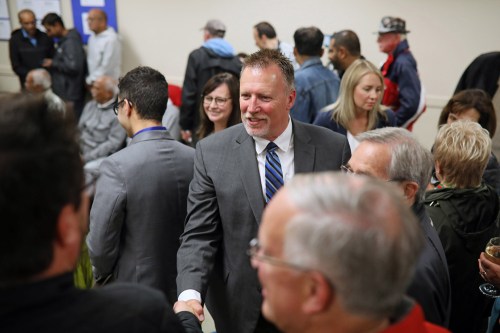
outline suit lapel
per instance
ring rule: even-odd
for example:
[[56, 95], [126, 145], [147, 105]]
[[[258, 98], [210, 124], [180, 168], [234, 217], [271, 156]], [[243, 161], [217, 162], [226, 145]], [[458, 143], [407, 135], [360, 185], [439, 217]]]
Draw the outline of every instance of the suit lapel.
[[246, 195], [256, 221], [259, 225], [264, 207], [264, 202], [259, 171], [254, 143], [253, 139], [247, 134], [244, 128], [243, 128], [242, 132], [236, 140], [239, 145], [239, 149], [240, 177], [243, 184]]
[[311, 139], [308, 132], [306, 131], [305, 127], [298, 122], [293, 121], [294, 149], [294, 162], [295, 174], [302, 173], [306, 173], [314, 171], [315, 161], [316, 147], [310, 143]]

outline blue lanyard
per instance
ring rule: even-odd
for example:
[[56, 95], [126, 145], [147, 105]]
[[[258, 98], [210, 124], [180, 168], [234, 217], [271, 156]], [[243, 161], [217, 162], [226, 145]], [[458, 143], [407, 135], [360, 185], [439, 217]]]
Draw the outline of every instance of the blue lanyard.
[[163, 126], [155, 126], [151, 127], [145, 128], [135, 133], [132, 138], [133, 138], [139, 134], [144, 132], [160, 130], [167, 130], [167, 128]]

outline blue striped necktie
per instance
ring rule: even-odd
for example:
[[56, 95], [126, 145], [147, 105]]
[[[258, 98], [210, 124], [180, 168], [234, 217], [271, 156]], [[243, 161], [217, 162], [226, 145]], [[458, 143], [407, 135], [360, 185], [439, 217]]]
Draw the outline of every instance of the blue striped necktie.
[[279, 147], [273, 142], [270, 142], [265, 149], [267, 150], [266, 157], [265, 170], [266, 192], [266, 202], [268, 202], [279, 188], [284, 185], [283, 175], [279, 158], [275, 150]]

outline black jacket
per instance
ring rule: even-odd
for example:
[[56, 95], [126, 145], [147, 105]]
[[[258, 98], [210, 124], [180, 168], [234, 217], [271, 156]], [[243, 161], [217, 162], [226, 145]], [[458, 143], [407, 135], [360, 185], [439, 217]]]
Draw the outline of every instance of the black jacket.
[[445, 251], [450, 275], [452, 295], [452, 305], [450, 323], [450, 330], [455, 333], [464, 333], [485, 332], [488, 317], [491, 309], [492, 301], [479, 292], [479, 285], [484, 282], [478, 273], [478, 259], [480, 254], [484, 249], [489, 239], [500, 235], [500, 230], [498, 226], [499, 200], [497, 195], [493, 188], [483, 184], [479, 188], [469, 189], [460, 189], [446, 188], [427, 191], [424, 203], [438, 233]]
[[115, 283], [102, 288], [87, 290], [77, 289], [73, 284], [73, 277], [70, 272], [56, 277], [37, 282], [25, 284], [10, 288], [0, 288], [0, 332], [10, 333], [23, 332], [77, 333], [82, 332], [104, 333], [119, 332], [167, 332], [172, 333], [201, 332], [199, 324], [194, 316], [186, 312], [180, 312], [181, 323], [160, 291], [136, 284]]
[[59, 43], [53, 58], [52, 66], [50, 69], [52, 77], [52, 88], [54, 92], [64, 100], [69, 101], [75, 101], [83, 99], [85, 91], [86, 61], [86, 57], [81, 38], [79, 34], [75, 29], [71, 29], [66, 36], [60, 39]]
[[187, 66], [183, 85], [182, 96], [182, 102], [180, 116], [180, 125], [183, 130], [190, 130], [193, 132], [197, 129], [199, 122], [199, 109], [202, 91], [205, 84], [211, 77], [219, 73], [228, 72], [233, 74], [239, 77], [242, 65], [238, 57], [236, 56], [225, 58], [218, 55], [208, 48], [200, 47], [190, 53]]
[[21, 29], [18, 29], [12, 32], [9, 42], [9, 52], [12, 68], [19, 78], [23, 89], [27, 73], [31, 70], [37, 68], [41, 68], [42, 62], [44, 58], [52, 58], [54, 53], [54, 47], [52, 39], [50, 38], [44, 33], [37, 29], [36, 32], [35, 37], [37, 41], [37, 46], [33, 46], [28, 38], [24, 37]]
[[407, 290], [407, 294], [417, 301], [421, 306], [424, 312], [426, 320], [435, 324], [446, 327], [449, 325], [451, 306], [451, 296], [450, 281], [446, 259], [443, 247], [436, 231], [433, 227], [430, 219], [423, 204], [418, 203], [413, 205], [412, 209], [416, 216], [419, 222], [426, 240], [424, 249], [417, 263], [415, 273], [410, 285]]

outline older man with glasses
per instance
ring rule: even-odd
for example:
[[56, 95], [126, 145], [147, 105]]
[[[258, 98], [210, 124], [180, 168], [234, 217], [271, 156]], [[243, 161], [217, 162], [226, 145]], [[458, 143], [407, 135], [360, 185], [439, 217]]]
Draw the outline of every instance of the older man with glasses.
[[345, 168], [350, 172], [370, 176], [385, 181], [389, 181], [400, 188], [402, 195], [417, 217], [421, 228], [426, 236], [426, 244], [417, 264], [415, 274], [407, 290], [407, 294], [412, 297], [422, 306], [426, 319], [436, 324], [446, 326], [449, 322], [451, 307], [451, 297], [450, 282], [447, 263], [442, 244], [423, 205], [423, 197], [430, 178], [432, 166], [432, 155], [405, 129], [389, 127], [362, 133], [355, 138], [361, 143], [354, 151], [351, 158]]
[[87, 174], [98, 174], [98, 170], [100, 165], [105, 158], [121, 149], [125, 145], [126, 134], [112, 110], [113, 110], [118, 93], [117, 83], [112, 77], [103, 76], [96, 79], [91, 88], [91, 92], [93, 99], [86, 104], [84, 108], [80, 119], [78, 125], [80, 132], [80, 147], [85, 165], [85, 170]]
[[424, 243], [421, 231], [412, 212], [393, 186], [368, 177], [360, 177], [332, 173], [297, 175], [277, 193], [264, 212], [258, 238], [251, 242], [248, 254], [261, 282], [263, 299], [262, 313], [284, 333], [333, 332], [419, 332], [446, 332], [448, 331], [425, 321], [420, 306], [404, 295]]

